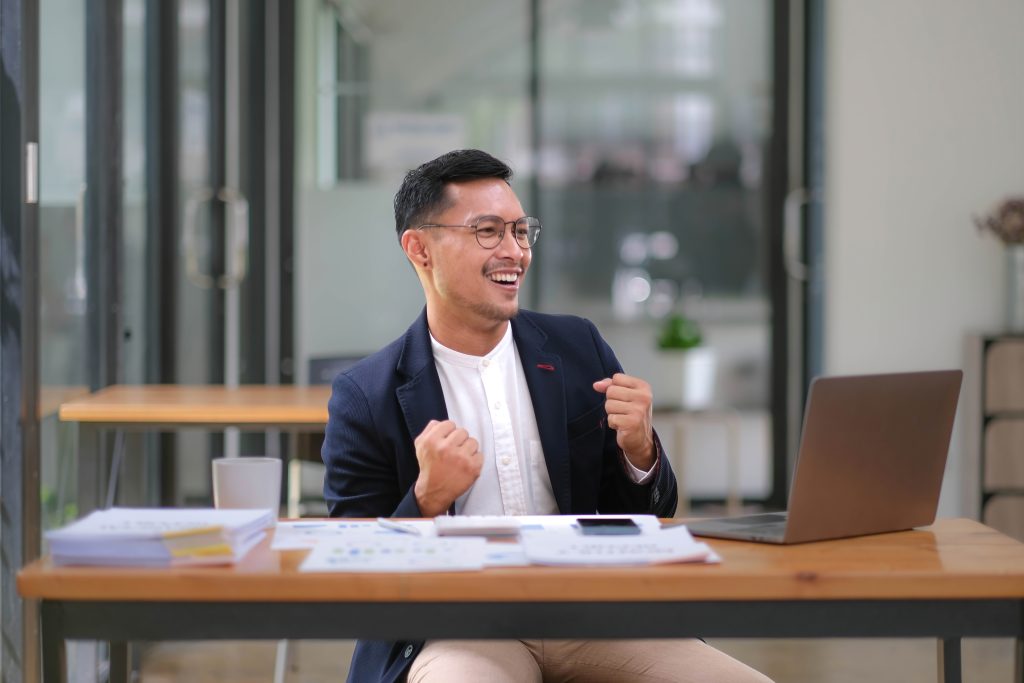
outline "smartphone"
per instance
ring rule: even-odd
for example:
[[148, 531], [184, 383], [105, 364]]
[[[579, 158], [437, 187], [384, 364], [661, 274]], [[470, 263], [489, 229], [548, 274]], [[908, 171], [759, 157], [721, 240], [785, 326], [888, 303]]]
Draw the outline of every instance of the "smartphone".
[[585, 535], [633, 535], [642, 533], [640, 527], [631, 519], [623, 517], [600, 517], [596, 518], [577, 518], [576, 523], [578, 530]]

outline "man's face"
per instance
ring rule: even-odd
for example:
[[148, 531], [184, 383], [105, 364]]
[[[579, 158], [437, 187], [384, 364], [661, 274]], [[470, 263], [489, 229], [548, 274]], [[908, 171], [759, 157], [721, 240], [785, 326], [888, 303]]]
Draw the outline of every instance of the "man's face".
[[[499, 323], [511, 319], [518, 312], [518, 293], [532, 257], [531, 250], [522, 248], [513, 237], [513, 226], [508, 225], [499, 245], [492, 249], [482, 248], [471, 230], [456, 228], [430, 228], [423, 231], [430, 251], [431, 270], [430, 274], [435, 290], [434, 303], [438, 313], [470, 325]], [[496, 216], [505, 221], [514, 221], [524, 216], [524, 210], [510, 186], [501, 179], [481, 179], [467, 182], [449, 184], [446, 193], [452, 205], [440, 214], [430, 217], [429, 223], [452, 225], [474, 225], [484, 216]]]

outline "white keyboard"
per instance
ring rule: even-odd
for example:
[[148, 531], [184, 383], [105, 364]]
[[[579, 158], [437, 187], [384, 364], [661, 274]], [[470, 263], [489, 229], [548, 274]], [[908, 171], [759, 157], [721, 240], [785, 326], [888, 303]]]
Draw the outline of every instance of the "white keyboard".
[[513, 517], [493, 515], [455, 515], [453, 516], [439, 516], [434, 518], [435, 528], [438, 536], [515, 536], [519, 534], [520, 524], [518, 520]]

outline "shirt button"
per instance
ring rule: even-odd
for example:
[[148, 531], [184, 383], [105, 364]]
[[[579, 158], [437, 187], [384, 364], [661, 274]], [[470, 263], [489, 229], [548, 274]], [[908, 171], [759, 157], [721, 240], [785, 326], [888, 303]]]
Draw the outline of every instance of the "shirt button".
[[502, 404], [501, 405], [501, 401], [495, 401], [494, 404], [494, 408], [496, 409], [500, 409]]
[[508, 456], [504, 456], [501, 461], [503, 465], [508, 466], [510, 463], [510, 459]]
[[404, 658], [409, 658], [413, 652], [414, 649], [412, 645], [408, 645], [405, 649], [403, 653]]
[[490, 362], [489, 359], [483, 359], [481, 363], [484, 368], [489, 367]]

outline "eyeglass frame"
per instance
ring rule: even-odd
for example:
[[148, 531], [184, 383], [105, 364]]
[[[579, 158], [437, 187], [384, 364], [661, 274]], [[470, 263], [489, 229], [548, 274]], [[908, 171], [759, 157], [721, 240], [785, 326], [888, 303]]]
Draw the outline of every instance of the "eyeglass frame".
[[[513, 221], [505, 221], [499, 216], [489, 215], [480, 217], [475, 224], [422, 224], [416, 227], [417, 230], [429, 228], [462, 228], [472, 230], [478, 245], [482, 248], [490, 250], [496, 249], [502, 242], [509, 225], [513, 226], [512, 234], [518, 246], [529, 251], [536, 244], [543, 226], [539, 218], [531, 216], [523, 216]], [[497, 240], [493, 246], [486, 246], [480, 241], [479, 230], [480, 223], [490, 218], [502, 223], [502, 228], [497, 236]], [[535, 220], [537, 225], [528, 227], [535, 227], [533, 243], [523, 245], [516, 233], [515, 227], [522, 221]]]

